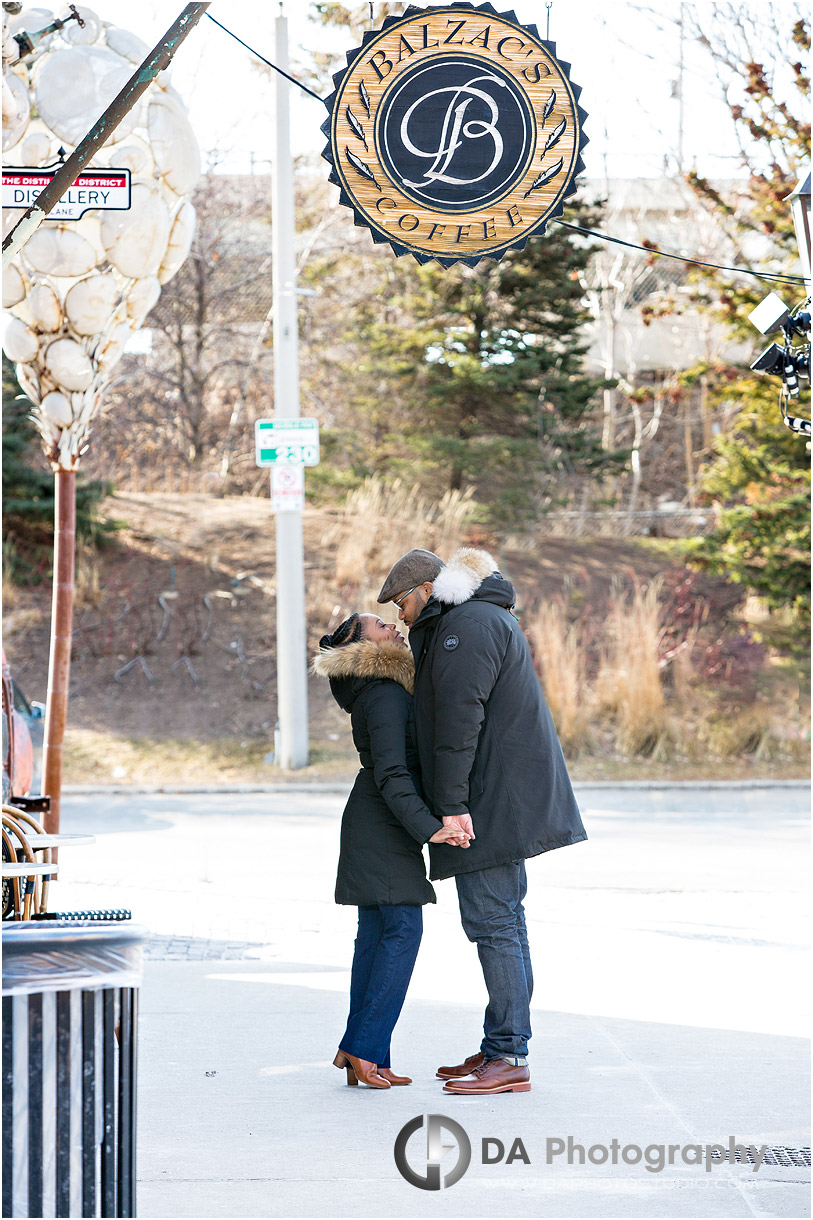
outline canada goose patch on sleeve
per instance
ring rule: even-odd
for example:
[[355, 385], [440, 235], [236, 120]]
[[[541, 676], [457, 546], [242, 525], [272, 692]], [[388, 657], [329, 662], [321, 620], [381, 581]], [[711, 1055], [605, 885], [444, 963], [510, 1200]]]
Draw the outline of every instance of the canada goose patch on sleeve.
[[446, 637], [443, 644], [444, 649], [451, 651], [457, 648], [459, 643], [459, 637], [453, 634]]

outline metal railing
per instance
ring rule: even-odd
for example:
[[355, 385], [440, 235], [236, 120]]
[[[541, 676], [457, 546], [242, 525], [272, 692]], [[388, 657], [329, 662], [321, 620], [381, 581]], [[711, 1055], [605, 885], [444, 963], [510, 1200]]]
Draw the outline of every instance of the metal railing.
[[617, 537], [656, 536], [675, 537], [704, 535], [714, 528], [716, 521], [715, 512], [711, 509], [680, 508], [667, 510], [655, 509], [633, 510], [571, 510], [546, 513], [540, 520], [538, 528], [551, 536], [568, 537]]
[[78, 925], [54, 923], [6, 924], [3, 929], [2, 1144], [2, 1213], [4, 1217], [131, 1217], [136, 1215], [136, 1083], [138, 988], [141, 980], [144, 931], [127, 923]]

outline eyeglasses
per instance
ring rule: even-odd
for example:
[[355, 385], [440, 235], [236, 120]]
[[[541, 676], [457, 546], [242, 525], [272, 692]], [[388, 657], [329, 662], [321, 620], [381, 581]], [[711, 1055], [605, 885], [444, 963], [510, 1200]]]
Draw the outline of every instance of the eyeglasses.
[[418, 586], [417, 584], [410, 589], [398, 598], [393, 600], [393, 604], [399, 609], [401, 609], [405, 600]]

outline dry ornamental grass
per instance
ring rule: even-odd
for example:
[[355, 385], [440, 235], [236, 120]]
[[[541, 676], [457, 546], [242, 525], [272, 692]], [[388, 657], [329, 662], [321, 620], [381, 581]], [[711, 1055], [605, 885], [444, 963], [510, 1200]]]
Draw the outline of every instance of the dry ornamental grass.
[[427, 500], [420, 492], [417, 484], [409, 487], [398, 478], [388, 485], [378, 476], [373, 476], [347, 497], [337, 529], [339, 540], [336, 557], [336, 583], [339, 588], [356, 587], [359, 603], [375, 597], [390, 567], [404, 553], [415, 547], [433, 550], [447, 560], [462, 543], [464, 526], [472, 510], [472, 489], [449, 491], [436, 503]]
[[666, 702], [661, 678], [660, 651], [661, 628], [659, 599], [660, 581], [656, 580], [643, 587], [635, 587], [630, 599], [620, 590], [616, 590], [611, 599], [610, 613], [607, 623], [607, 640], [596, 684], [597, 695], [601, 707], [615, 716], [618, 729], [618, 746], [626, 754], [649, 754], [654, 752], [663, 739], [667, 728]]
[[656, 580], [634, 589], [631, 596], [617, 588], [612, 595], [609, 614], [604, 624], [599, 667], [594, 683], [590, 685], [588, 648], [580, 623], [568, 623], [567, 606], [560, 601], [542, 601], [529, 623], [528, 634], [547, 699], [563, 748], [571, 757], [594, 748], [597, 723], [602, 719], [611, 721], [615, 727], [616, 747], [625, 755], [648, 755], [663, 749], [669, 729], [660, 655], [661, 635], [660, 582]]
[[563, 749], [572, 757], [590, 749], [593, 739], [591, 724], [595, 701], [587, 683], [587, 657], [578, 624], [568, 624], [566, 609], [561, 601], [545, 601], [539, 605], [527, 628], [530, 643], [537, 663], [546, 697]]

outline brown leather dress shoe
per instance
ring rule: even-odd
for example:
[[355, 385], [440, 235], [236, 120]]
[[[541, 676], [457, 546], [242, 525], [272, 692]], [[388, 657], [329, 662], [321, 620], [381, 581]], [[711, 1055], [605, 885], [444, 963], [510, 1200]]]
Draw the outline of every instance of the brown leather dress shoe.
[[446, 1080], [458, 1078], [467, 1076], [484, 1063], [484, 1056], [482, 1052], [477, 1053], [468, 1057], [462, 1064], [455, 1066], [443, 1066], [438, 1068], [436, 1073], [437, 1077]]
[[376, 1064], [345, 1053], [340, 1048], [333, 1062], [339, 1068], [345, 1068], [347, 1073], [347, 1085], [357, 1086], [360, 1081], [372, 1088], [385, 1089], [390, 1089], [390, 1081], [380, 1075]]
[[399, 1086], [404, 1085], [408, 1085], [412, 1083], [412, 1078], [405, 1076], [400, 1076], [396, 1074], [389, 1068], [378, 1067], [378, 1074], [385, 1079], [392, 1085]]
[[531, 1089], [529, 1069], [525, 1066], [513, 1066], [501, 1059], [486, 1060], [466, 1078], [449, 1080], [444, 1086], [443, 1092], [465, 1095], [479, 1095], [508, 1092], [525, 1092]]

